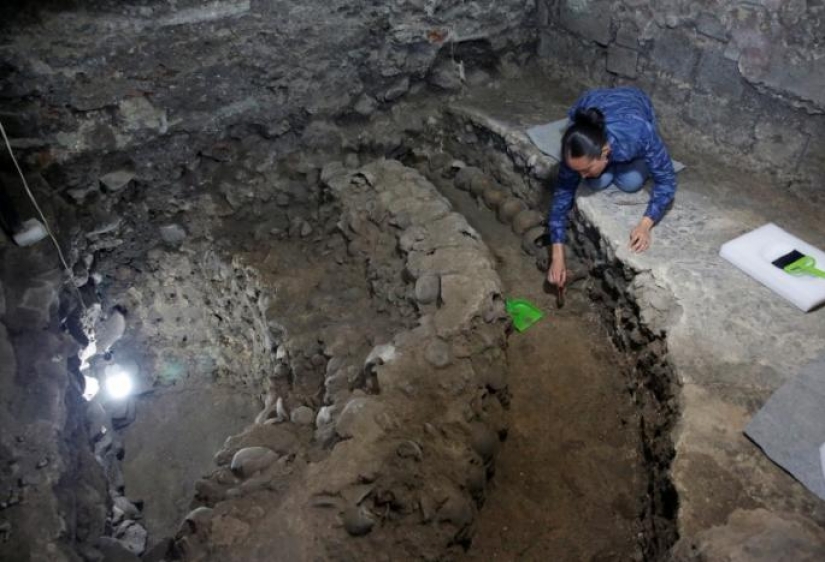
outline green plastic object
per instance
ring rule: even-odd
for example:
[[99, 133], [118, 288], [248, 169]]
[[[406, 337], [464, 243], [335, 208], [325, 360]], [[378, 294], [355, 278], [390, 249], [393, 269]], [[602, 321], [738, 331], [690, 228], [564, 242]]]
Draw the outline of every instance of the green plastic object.
[[544, 313], [528, 300], [519, 298], [514, 298], [505, 300], [505, 305], [506, 311], [511, 318], [514, 326], [518, 332], [523, 332], [534, 324], [539, 320], [544, 317]]
[[813, 257], [805, 255], [784, 267], [784, 271], [792, 275], [803, 275], [807, 274], [822, 278], [825, 278], [825, 272], [816, 268], [816, 262]]

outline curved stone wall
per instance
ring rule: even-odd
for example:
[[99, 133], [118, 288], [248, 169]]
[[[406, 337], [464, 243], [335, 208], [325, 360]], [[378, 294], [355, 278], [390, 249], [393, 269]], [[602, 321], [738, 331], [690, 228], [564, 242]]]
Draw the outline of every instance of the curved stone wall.
[[[196, 506], [179, 529], [172, 551], [183, 560], [254, 560], [268, 553], [271, 560], [309, 560], [333, 557], [395, 560], [436, 558], [468, 541], [505, 424], [502, 411], [506, 403], [505, 316], [494, 261], [477, 234], [421, 174], [393, 161], [378, 161], [352, 172], [339, 164], [325, 166], [321, 179], [342, 209], [337, 227], [347, 240], [348, 259], [363, 263], [375, 301], [403, 310], [412, 303], [415, 319], [410, 328], [386, 335], [383, 343], [361, 352], [357, 346], [337, 344], [345, 337], [347, 326], [325, 332], [318, 357], [324, 358], [323, 399], [317, 413], [298, 401], [299, 384], [287, 385], [274, 373], [264, 409], [254, 425], [228, 440], [215, 459], [219, 469], [196, 485]], [[286, 337], [281, 371], [293, 371], [301, 349]], [[290, 318], [283, 319], [289, 335]]]

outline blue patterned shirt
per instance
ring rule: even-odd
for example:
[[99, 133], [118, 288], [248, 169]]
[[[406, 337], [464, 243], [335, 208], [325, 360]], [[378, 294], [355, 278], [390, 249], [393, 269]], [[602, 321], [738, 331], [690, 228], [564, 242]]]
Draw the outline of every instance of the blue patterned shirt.
[[[597, 108], [604, 114], [608, 141], [611, 148], [608, 165], [614, 162], [629, 162], [643, 157], [654, 180], [650, 201], [644, 214], [655, 222], [659, 221], [674, 197], [676, 189], [676, 175], [668, 152], [658, 133], [655, 114], [650, 99], [640, 89], [629, 87], [591, 90], [582, 95], [568, 113], [571, 121], [577, 109]], [[570, 168], [562, 158], [548, 222], [552, 243], [565, 242], [568, 214], [573, 205], [576, 190], [581, 179], [580, 174]]]

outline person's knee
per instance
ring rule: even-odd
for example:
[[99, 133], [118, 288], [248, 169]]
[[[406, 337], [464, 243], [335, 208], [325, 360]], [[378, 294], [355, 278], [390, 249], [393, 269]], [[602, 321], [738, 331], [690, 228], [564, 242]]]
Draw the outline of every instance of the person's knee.
[[589, 178], [585, 179], [585, 184], [590, 188], [594, 190], [601, 190], [606, 188], [614, 182], [614, 175], [610, 172], [606, 171], [601, 175], [594, 178]]
[[613, 181], [616, 187], [623, 191], [631, 193], [640, 190], [644, 184], [646, 179], [646, 175], [636, 170], [630, 170], [621, 174], [617, 174]]
[[640, 190], [649, 176], [649, 170], [646, 163], [643, 159], [637, 159], [628, 163], [617, 166], [615, 173], [614, 183], [620, 190], [631, 193]]

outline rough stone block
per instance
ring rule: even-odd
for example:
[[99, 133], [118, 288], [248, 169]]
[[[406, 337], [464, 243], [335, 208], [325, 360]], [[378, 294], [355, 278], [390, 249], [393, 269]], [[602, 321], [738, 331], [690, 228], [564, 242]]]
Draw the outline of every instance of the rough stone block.
[[[739, 60], [739, 69], [744, 77], [754, 83], [763, 85], [770, 89], [785, 93], [797, 98], [810, 109], [817, 111], [825, 110], [825, 58], [806, 60], [795, 57], [789, 49], [776, 45], [769, 55], [756, 49], [744, 49]], [[765, 57], [770, 57], [766, 62]]]
[[624, 22], [619, 28], [617, 32], [615, 43], [620, 46], [628, 48], [638, 48], [639, 32], [635, 25], [631, 22]]
[[538, 25], [542, 27], [546, 27], [549, 23], [550, 17], [550, 11], [548, 6], [548, 2], [540, 0], [537, 3], [537, 21]]
[[421, 304], [430, 304], [436, 302], [440, 293], [440, 278], [436, 275], [423, 275], [416, 281], [415, 288], [415, 292], [416, 300]]
[[458, 65], [450, 60], [444, 60], [437, 64], [432, 68], [428, 77], [428, 81], [435, 86], [443, 90], [450, 91], [456, 91], [462, 89], [462, 82]]
[[586, 2], [568, 0], [562, 4], [560, 16], [561, 25], [570, 31], [587, 39], [604, 46], [608, 45], [611, 39], [610, 26], [610, 2], [599, 0], [593, 0]]
[[410, 88], [410, 83], [409, 78], [406, 76], [397, 81], [384, 92], [382, 98], [386, 102], [394, 101], [408, 92]]
[[658, 69], [684, 82], [689, 82], [699, 56], [699, 50], [687, 36], [675, 31], [663, 31], [655, 40], [651, 58]]
[[611, 45], [608, 52], [606, 67], [607, 71], [619, 75], [634, 79], [637, 75], [638, 52], [632, 49], [621, 47], [617, 45]]
[[696, 24], [696, 30], [701, 34], [706, 36], [723, 42], [729, 39], [728, 31], [725, 27], [715, 15], [708, 13], [702, 13], [697, 17]]
[[805, 147], [807, 140], [807, 136], [796, 128], [787, 124], [778, 125], [766, 120], [756, 124], [755, 132], [756, 140], [752, 155], [770, 164], [783, 167], [796, 165]]
[[721, 51], [713, 50], [708, 50], [703, 53], [697, 69], [696, 83], [700, 89], [715, 95], [736, 100], [742, 97], [743, 90], [743, 82], [736, 63], [725, 58]]

